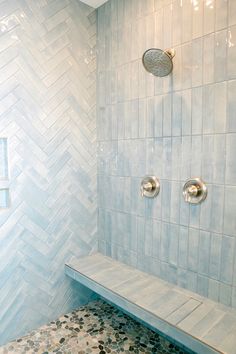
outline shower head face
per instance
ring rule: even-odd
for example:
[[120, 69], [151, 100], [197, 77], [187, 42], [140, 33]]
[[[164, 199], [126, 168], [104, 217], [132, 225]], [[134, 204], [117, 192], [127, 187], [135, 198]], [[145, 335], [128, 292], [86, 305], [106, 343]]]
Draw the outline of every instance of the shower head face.
[[160, 49], [158, 49], [152, 48], [154, 49], [149, 49], [143, 54], [143, 58], [142, 59], [144, 67], [147, 71], [155, 76], [159, 77], [163, 77], [168, 75], [172, 72], [173, 68], [173, 64], [172, 60], [173, 56], [171, 52], [169, 51], [164, 51]]

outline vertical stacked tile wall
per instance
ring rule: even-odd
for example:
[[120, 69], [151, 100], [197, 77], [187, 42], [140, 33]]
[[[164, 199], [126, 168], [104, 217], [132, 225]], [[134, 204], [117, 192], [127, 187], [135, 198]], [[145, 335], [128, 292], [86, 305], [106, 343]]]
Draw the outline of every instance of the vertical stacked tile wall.
[[[236, 103], [236, 0], [111, 0], [98, 10], [98, 125], [99, 237], [99, 248], [105, 254], [174, 283], [227, 305], [236, 307]], [[164, 78], [154, 78], [143, 69], [141, 57], [145, 50], [152, 47], [176, 49], [173, 74]], [[189, 177], [200, 177], [207, 183], [208, 197], [202, 205], [193, 206], [185, 203], [182, 197], [182, 186]], [[161, 183], [161, 194], [154, 200], [142, 199], [139, 190], [142, 177], [148, 174], [157, 176]]]

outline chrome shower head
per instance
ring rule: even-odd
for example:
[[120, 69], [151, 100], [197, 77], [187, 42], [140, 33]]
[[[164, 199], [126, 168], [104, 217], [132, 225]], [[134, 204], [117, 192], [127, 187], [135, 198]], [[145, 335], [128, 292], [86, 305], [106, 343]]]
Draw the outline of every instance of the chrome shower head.
[[159, 49], [151, 48], [153, 49], [148, 49], [143, 55], [142, 61], [145, 69], [150, 73], [154, 75], [154, 76], [163, 77], [168, 75], [172, 72], [173, 68], [173, 64], [172, 60], [175, 55], [175, 50], [171, 49], [164, 51], [160, 49]]

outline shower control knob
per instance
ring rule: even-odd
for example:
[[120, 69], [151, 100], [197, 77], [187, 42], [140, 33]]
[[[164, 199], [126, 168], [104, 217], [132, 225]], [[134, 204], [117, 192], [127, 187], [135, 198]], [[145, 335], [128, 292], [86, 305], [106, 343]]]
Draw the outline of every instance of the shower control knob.
[[160, 189], [160, 184], [158, 179], [154, 176], [146, 176], [143, 180], [142, 179], [140, 191], [141, 189], [141, 196], [144, 197], [152, 198], [156, 197], [159, 193]]
[[193, 197], [196, 197], [198, 194], [199, 190], [197, 186], [193, 185], [192, 185], [188, 187], [188, 194]]
[[204, 182], [199, 178], [192, 178], [188, 180], [187, 180], [183, 188], [183, 195], [184, 199], [187, 203], [194, 204], [198, 204], [202, 202], [206, 199], [207, 195], [207, 188]]

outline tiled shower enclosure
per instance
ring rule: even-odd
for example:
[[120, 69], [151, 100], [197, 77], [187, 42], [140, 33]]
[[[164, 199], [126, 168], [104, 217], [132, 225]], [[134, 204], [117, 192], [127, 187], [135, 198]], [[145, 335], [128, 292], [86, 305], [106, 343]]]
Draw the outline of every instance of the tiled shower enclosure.
[[[232, 0], [197, 0], [133, 1], [111, 0], [98, 10], [98, 130], [99, 152], [98, 162], [99, 232], [99, 247], [102, 252], [124, 262], [217, 301], [236, 307], [236, 166], [235, 162], [236, 136], [236, 2]], [[144, 70], [141, 59], [145, 50], [152, 47], [164, 49], [172, 48], [176, 50], [173, 74], [164, 78], [154, 78]], [[184, 202], [182, 195], [183, 184], [189, 177], [200, 177], [207, 183], [208, 197], [202, 205], [190, 206]], [[154, 200], [145, 200], [140, 197], [139, 188], [141, 180], [146, 174], [158, 176], [161, 183], [160, 195]]]
[[[96, 10], [77, 0], [0, 0], [0, 345], [58, 317], [88, 302], [95, 294], [64, 276], [64, 265], [72, 256], [79, 257], [93, 253], [98, 250], [104, 254], [236, 309], [236, 94], [236, 0], [109, 0]], [[173, 74], [163, 78], [153, 77], [146, 72], [142, 64], [142, 56], [145, 50], [154, 47], [164, 49], [175, 48]], [[202, 177], [208, 188], [208, 198], [200, 205], [190, 205], [184, 202], [182, 191], [183, 184], [191, 177]], [[155, 175], [160, 181], [160, 194], [154, 199], [141, 198], [140, 181], [147, 175]]]

